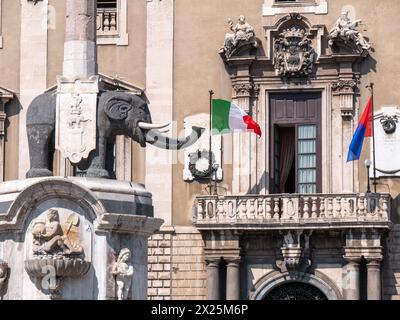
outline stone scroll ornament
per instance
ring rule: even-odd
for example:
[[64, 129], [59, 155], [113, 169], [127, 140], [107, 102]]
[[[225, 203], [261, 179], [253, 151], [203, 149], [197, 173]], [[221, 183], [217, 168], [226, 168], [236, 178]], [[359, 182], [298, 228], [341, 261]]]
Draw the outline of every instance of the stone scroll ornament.
[[292, 25], [292, 26], [282, 31], [275, 41], [274, 48], [274, 67], [277, 75], [283, 77], [306, 77], [312, 74], [314, 71], [315, 62], [316, 58], [316, 54], [314, 50], [311, 46], [311, 34], [309, 33], [303, 27], [296, 25]]
[[131, 289], [132, 280], [134, 273], [134, 268], [130, 262], [131, 258], [131, 252], [128, 248], [123, 248], [120, 252], [117, 260], [112, 267], [112, 273], [115, 278], [117, 294], [117, 300], [127, 300]]
[[346, 49], [349, 51], [361, 54], [363, 52], [367, 52], [371, 49], [371, 45], [368, 42], [363, 36], [356, 28], [361, 24], [362, 20], [351, 21], [348, 11], [344, 11], [336, 22], [334, 26], [329, 33], [329, 44], [334, 51], [340, 51], [340, 48]]
[[238, 19], [238, 23], [234, 26], [233, 22], [230, 18], [228, 21], [230, 29], [233, 33], [227, 33], [225, 36], [224, 46], [220, 49], [219, 53], [224, 54], [227, 59], [233, 56], [248, 54], [254, 49], [258, 49], [258, 43], [255, 35], [254, 28], [250, 24], [246, 22], [245, 16], [241, 15]]
[[91, 264], [84, 259], [84, 251], [78, 240], [72, 241], [69, 236], [72, 228], [79, 225], [79, 216], [74, 213], [67, 218], [63, 229], [61, 225], [59, 214], [57, 210], [51, 209], [47, 212], [46, 220], [38, 219], [34, 220], [31, 233], [33, 238], [31, 258], [25, 261], [25, 269], [29, 275], [41, 279], [53, 272], [54, 274], [54, 279], [50, 279], [49, 284], [49, 288], [41, 288], [50, 290], [52, 298], [58, 297], [61, 293], [61, 289], [64, 283], [64, 279], [69, 277], [76, 278], [83, 276], [89, 271]]

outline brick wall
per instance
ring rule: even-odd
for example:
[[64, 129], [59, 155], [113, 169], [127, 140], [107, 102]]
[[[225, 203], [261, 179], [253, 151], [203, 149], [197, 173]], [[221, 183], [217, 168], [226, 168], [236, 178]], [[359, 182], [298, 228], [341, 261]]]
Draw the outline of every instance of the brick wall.
[[149, 299], [154, 300], [167, 300], [171, 299], [182, 300], [192, 300], [190, 299], [202, 300], [206, 298], [206, 275], [204, 259], [204, 243], [201, 234], [193, 227], [177, 227], [167, 230], [163, 229], [160, 233], [153, 235], [149, 242], [149, 257], [148, 272], [149, 270], [148, 291]]

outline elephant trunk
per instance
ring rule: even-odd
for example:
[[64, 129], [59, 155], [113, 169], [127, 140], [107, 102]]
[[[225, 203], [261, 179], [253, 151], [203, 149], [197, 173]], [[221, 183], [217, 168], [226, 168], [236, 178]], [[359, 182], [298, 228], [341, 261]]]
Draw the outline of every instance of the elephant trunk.
[[193, 126], [191, 134], [183, 139], [174, 139], [167, 137], [158, 130], [151, 130], [147, 132], [146, 137], [146, 142], [160, 148], [168, 150], [178, 150], [186, 148], [196, 143], [205, 130], [204, 128]]

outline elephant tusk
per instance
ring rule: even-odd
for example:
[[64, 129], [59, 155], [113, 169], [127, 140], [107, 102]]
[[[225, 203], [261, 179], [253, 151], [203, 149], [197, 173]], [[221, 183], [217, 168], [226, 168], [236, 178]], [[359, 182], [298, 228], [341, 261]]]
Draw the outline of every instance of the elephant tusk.
[[146, 122], [139, 122], [138, 125], [138, 127], [144, 130], [161, 129], [166, 127], [170, 125], [170, 123], [158, 124], [144, 123]]

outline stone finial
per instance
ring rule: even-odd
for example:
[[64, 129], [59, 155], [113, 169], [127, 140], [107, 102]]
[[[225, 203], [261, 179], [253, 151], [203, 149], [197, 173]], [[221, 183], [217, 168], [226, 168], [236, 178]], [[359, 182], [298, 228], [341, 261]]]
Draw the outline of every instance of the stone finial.
[[130, 292], [134, 270], [133, 266], [130, 262], [131, 258], [131, 252], [128, 248], [123, 248], [120, 252], [117, 259], [112, 268], [112, 273], [115, 278], [117, 290], [117, 296], [118, 300], [127, 300]]
[[226, 33], [225, 38], [224, 46], [220, 49], [219, 54], [225, 54], [226, 58], [230, 58], [231, 56], [245, 54], [258, 47], [258, 43], [255, 36], [255, 32], [253, 27], [247, 22], [245, 16], [241, 15], [238, 19], [238, 23], [234, 26], [233, 20], [228, 19], [230, 30], [234, 33]]

